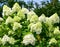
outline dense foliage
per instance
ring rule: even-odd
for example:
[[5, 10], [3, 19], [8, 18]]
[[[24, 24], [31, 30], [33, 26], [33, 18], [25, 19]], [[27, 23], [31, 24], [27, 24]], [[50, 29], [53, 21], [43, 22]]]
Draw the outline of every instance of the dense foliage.
[[37, 15], [40, 16], [43, 12], [46, 16], [50, 16], [55, 13], [58, 13], [59, 17], [60, 15], [60, 1], [56, 0], [51, 0], [50, 2], [47, 0], [47, 2], [42, 1], [44, 2], [42, 2], [42, 7], [37, 6], [40, 8], [35, 8], [34, 10]]
[[3, 14], [2, 12], [3, 17], [1, 18], [0, 16], [0, 47], [60, 47], [60, 33], [59, 26], [56, 24], [59, 24], [59, 17], [57, 13], [56, 13], [49, 17], [46, 17], [43, 13], [42, 15], [38, 17], [38, 15], [35, 15], [37, 14], [33, 11], [29, 11], [29, 10], [25, 8], [22, 8], [18, 5], [20, 4], [15, 3], [12, 8], [7, 7], [9, 6], [4, 5], [3, 8]]

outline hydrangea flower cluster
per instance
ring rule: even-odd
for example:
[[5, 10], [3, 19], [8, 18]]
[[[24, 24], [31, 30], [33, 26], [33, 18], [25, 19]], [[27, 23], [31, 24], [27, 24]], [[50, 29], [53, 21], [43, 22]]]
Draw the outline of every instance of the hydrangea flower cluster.
[[[37, 23], [33, 24], [32, 25], [31, 24], [29, 25], [32, 32], [36, 32], [36, 34], [40, 34], [42, 32], [42, 24], [40, 22], [37, 22]], [[30, 26], [31, 25], [31, 26]]]
[[25, 8], [21, 8], [18, 3], [15, 3], [12, 8], [11, 8], [6, 5], [3, 6], [3, 10], [2, 15], [4, 17], [1, 18], [0, 16], [0, 46], [3, 47], [56, 47], [54, 46], [60, 47], [60, 29], [58, 25], [60, 23], [59, 20], [60, 19], [57, 13], [56, 13], [49, 17], [46, 17], [43, 13], [42, 15], [38, 17], [38, 15], [33, 11], [31, 10], [30, 12], [29, 10]]
[[11, 37], [9, 37], [6, 35], [5, 34], [1, 40], [0, 40], [3, 45], [5, 45], [8, 41], [10, 44], [14, 44], [15, 43], [15, 39]]
[[32, 34], [28, 34], [24, 36], [22, 43], [24, 43], [25, 45], [32, 44], [30, 45], [35, 45], [35, 40], [36, 42], [34, 35]]

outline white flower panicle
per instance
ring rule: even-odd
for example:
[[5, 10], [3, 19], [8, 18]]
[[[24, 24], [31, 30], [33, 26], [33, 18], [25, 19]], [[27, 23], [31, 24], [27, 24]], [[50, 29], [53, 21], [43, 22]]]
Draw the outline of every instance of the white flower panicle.
[[39, 18], [40, 23], [41, 22], [45, 22], [44, 23], [46, 22], [46, 18], [44, 14], [42, 14]]
[[40, 34], [42, 31], [42, 24], [39, 22], [35, 23], [37, 24], [32, 24], [31, 27], [30, 27], [32, 32], [36, 32], [36, 34]]
[[6, 23], [5, 24], [13, 23], [14, 21], [10, 16], [6, 19]]
[[33, 15], [30, 19], [30, 22], [34, 23], [38, 22], [38, 16], [37, 15]]
[[22, 8], [22, 12], [25, 14], [29, 13], [29, 10], [25, 8]]
[[16, 22], [14, 22], [13, 29], [14, 31], [18, 29], [18, 28], [22, 28], [22, 25], [20, 23]]
[[27, 15], [27, 20], [30, 20], [31, 19], [33, 15], [37, 15], [32, 11], [31, 10], [28, 14], [27, 12], [28, 17]]
[[16, 42], [14, 38], [10, 37], [9, 37], [6, 35], [5, 34], [1, 40], [1, 42], [4, 46], [8, 41], [8, 43], [13, 44]]
[[59, 35], [60, 34], [59, 27], [55, 28], [53, 33]]
[[53, 23], [59, 23], [59, 17], [57, 13], [53, 14], [50, 18], [50, 19], [52, 22]]
[[12, 13], [17, 12], [21, 10], [21, 8], [18, 3], [15, 3], [12, 8]]
[[4, 45], [8, 42], [10, 38], [6, 35], [4, 35], [2, 39], [2, 44]]
[[32, 11], [31, 11], [27, 14], [28, 16], [27, 15], [27, 20], [28, 20], [32, 23], [36, 23], [38, 20], [38, 16]]
[[31, 44], [31, 45], [35, 45], [35, 40], [36, 42], [35, 36], [34, 38], [33, 34], [28, 34], [24, 36], [22, 43], [26, 45]]
[[57, 42], [58, 41], [54, 38], [51, 38], [49, 42], [49, 44], [56, 44]]
[[10, 8], [6, 5], [3, 6], [3, 11], [2, 15], [4, 16], [8, 16], [12, 14], [12, 12], [11, 8]]

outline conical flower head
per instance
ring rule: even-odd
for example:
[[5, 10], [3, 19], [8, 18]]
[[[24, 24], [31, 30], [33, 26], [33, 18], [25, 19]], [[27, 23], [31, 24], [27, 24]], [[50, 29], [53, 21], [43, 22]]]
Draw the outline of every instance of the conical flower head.
[[15, 3], [12, 8], [12, 13], [17, 12], [20, 10], [21, 10], [21, 8], [18, 3]]
[[8, 16], [12, 14], [12, 12], [11, 8], [10, 8], [6, 5], [3, 6], [3, 11], [2, 15], [4, 16]]

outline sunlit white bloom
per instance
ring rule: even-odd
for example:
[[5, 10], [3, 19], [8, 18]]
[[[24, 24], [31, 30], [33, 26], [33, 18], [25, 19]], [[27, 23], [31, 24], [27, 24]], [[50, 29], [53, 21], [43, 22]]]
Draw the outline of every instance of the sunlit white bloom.
[[13, 19], [9, 16], [6, 20], [6, 23], [5, 24], [13, 23]]
[[0, 21], [3, 21], [3, 18], [0, 17]]
[[36, 42], [35, 36], [34, 38], [33, 34], [28, 34], [24, 36], [22, 43], [26, 45], [31, 44], [31, 45], [35, 45], [35, 40]]
[[34, 23], [38, 22], [38, 17], [39, 16], [35, 15], [30, 18], [30, 22]]
[[15, 21], [13, 22], [18, 22], [22, 19], [20, 17], [16, 16], [15, 16], [13, 20]]
[[10, 37], [9, 41], [7, 41], [11, 44], [14, 44], [16, 42], [14, 38]]
[[12, 8], [12, 13], [17, 12], [21, 10], [21, 8], [18, 3], [15, 3]]
[[36, 15], [34, 11], [30, 11], [27, 15], [27, 20], [30, 20], [34, 14], [35, 15]]
[[18, 28], [22, 28], [22, 25], [20, 23], [16, 22], [14, 22], [13, 29], [14, 31], [18, 29]]
[[46, 18], [44, 14], [42, 14], [39, 18], [40, 23], [41, 22], [45, 22], [44, 23], [46, 22]]
[[53, 14], [50, 18], [50, 19], [52, 22], [53, 23], [59, 23], [59, 17], [57, 13]]
[[24, 8], [22, 8], [22, 12], [25, 14], [26, 14], [30, 11], [28, 9]]
[[40, 22], [36, 22], [38, 23], [32, 25], [31, 27], [31, 31], [34, 32], [36, 32], [36, 34], [40, 34], [42, 31], [42, 24]]
[[58, 41], [54, 38], [51, 38], [49, 42], [49, 44], [56, 44], [57, 42]]
[[29, 20], [29, 21], [34, 23], [38, 21], [38, 16], [32, 11], [30, 11], [27, 15], [27, 20]]
[[54, 34], [60, 34], [59, 27], [57, 27], [56, 29], [55, 27]]
[[4, 16], [8, 16], [12, 14], [12, 12], [11, 8], [10, 8], [6, 5], [3, 6], [3, 11], [2, 15]]
[[10, 38], [6, 35], [4, 35], [2, 39], [2, 43], [3, 45], [7, 43], [5, 42], [8, 42]]

